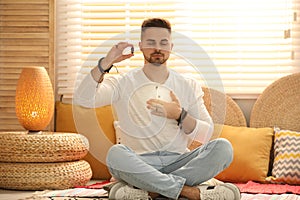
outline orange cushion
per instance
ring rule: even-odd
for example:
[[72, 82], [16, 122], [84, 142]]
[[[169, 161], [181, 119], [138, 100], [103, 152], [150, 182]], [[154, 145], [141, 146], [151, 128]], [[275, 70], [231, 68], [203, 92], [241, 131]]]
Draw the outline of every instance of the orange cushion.
[[111, 176], [106, 166], [105, 161], [107, 150], [116, 142], [115, 131], [113, 125], [113, 116], [111, 106], [105, 106], [100, 108], [94, 109], [85, 108], [77, 106], [70, 104], [65, 104], [60, 102], [56, 102], [56, 114], [55, 123], [56, 131], [61, 132], [70, 132], [79, 133], [87, 137], [89, 141], [90, 145], [89, 152], [84, 158], [91, 166], [93, 174], [92, 179], [109, 179]]
[[[254, 181], [264, 182], [266, 181], [269, 165], [270, 155], [272, 144], [273, 132], [273, 128], [259, 128], [237, 127], [223, 125], [220, 137], [228, 139], [231, 143], [233, 147], [234, 152], [234, 156], [233, 161], [229, 167], [215, 177], [221, 181], [234, 182], [246, 182], [251, 180]], [[220, 130], [217, 127], [216, 130]]]

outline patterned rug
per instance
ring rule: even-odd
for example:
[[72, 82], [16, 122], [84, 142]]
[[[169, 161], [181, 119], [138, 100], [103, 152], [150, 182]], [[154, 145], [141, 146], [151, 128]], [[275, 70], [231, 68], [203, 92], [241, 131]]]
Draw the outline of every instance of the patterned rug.
[[[242, 200], [300, 200], [300, 186], [285, 185], [275, 184], [263, 184], [250, 181], [245, 184], [236, 184], [239, 188], [242, 193]], [[60, 200], [64, 199], [73, 200], [78, 200], [83, 199], [87, 200], [90, 199], [97, 200], [101, 200], [108, 199], [106, 190], [102, 188], [111, 184], [111, 182], [107, 181], [98, 182], [82, 187], [64, 190], [42, 191], [37, 192], [29, 199], [50, 200], [48, 199], [55, 200]], [[168, 198], [158, 198], [161, 200]]]
[[264, 184], [251, 181], [250, 181], [245, 184], [236, 184], [239, 188], [242, 193], [264, 194], [283, 194], [287, 193], [296, 194], [300, 195], [300, 185], [295, 186], [297, 185], [279, 184]]
[[266, 194], [254, 194], [242, 193], [242, 197], [241, 200], [300, 200], [300, 196], [295, 194], [272, 194], [274, 195]]

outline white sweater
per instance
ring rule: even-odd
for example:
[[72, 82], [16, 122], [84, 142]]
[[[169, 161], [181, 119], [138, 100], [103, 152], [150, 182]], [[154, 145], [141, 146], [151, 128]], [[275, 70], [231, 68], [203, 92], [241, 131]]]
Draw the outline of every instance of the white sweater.
[[[213, 124], [210, 116], [203, 102], [203, 92], [199, 83], [195, 80], [186, 78], [174, 71], [169, 69], [169, 76], [165, 83], [161, 84], [150, 81], [146, 76], [141, 68], [138, 68], [118, 77], [106, 77], [97, 89], [97, 82], [92, 78], [91, 74], [87, 75], [76, 91], [74, 97], [74, 104], [78, 104], [82, 106], [92, 108], [99, 107], [111, 104], [116, 112], [117, 118], [114, 124], [119, 142], [133, 149], [135, 152], [140, 154], [158, 151], [166, 151], [182, 153], [188, 151], [187, 147], [194, 138], [202, 143], [207, 142], [211, 137], [213, 129]], [[190, 134], [186, 134], [183, 130], [179, 128], [175, 119], [169, 119], [151, 114], [146, 107], [146, 101], [152, 98], [159, 98], [166, 101], [171, 101], [170, 90], [172, 90], [179, 100], [181, 106], [197, 121], [195, 129]]]

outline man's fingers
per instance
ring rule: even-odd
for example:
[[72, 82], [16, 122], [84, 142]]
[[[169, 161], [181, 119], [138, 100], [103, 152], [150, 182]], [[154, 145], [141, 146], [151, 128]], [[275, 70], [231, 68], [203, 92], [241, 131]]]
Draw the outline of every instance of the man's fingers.
[[174, 95], [173, 91], [170, 91], [170, 96], [172, 100], [173, 101], [179, 104], [179, 101], [175, 94]]
[[120, 42], [113, 47], [123, 52], [126, 48], [129, 48], [131, 53], [131, 48], [133, 48], [133, 44], [131, 44], [127, 42]]
[[133, 46], [128, 46], [122, 51], [122, 55], [134, 55], [134, 50]]
[[[117, 63], [130, 58], [130, 57], [134, 56], [134, 54], [131, 50], [132, 47], [133, 49], [133, 44], [127, 43], [129, 42], [119, 42], [119, 43], [113, 46], [110, 51], [107, 55], [107, 56], [109, 59], [111, 64]], [[129, 52], [126, 53], [125, 50], [128, 49], [129, 49]]]
[[149, 104], [156, 104], [163, 105], [164, 103], [165, 102], [159, 99], [151, 99], [146, 102]]
[[122, 57], [124, 60], [129, 58], [135, 55], [131, 54], [128, 54], [126, 55], [122, 55]]
[[164, 116], [165, 114], [163, 106], [159, 104], [154, 104], [156, 105], [150, 105], [146, 107], [151, 110], [151, 114], [153, 114], [159, 116]]

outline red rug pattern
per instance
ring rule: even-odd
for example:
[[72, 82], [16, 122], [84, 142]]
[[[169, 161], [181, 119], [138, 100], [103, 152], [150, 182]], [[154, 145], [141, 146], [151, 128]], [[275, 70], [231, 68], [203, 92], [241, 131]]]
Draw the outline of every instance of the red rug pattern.
[[297, 185], [279, 184], [266, 184], [250, 181], [246, 183], [236, 184], [239, 188], [242, 193], [264, 194], [283, 194], [287, 193], [294, 194], [300, 194], [300, 185], [295, 186]]

